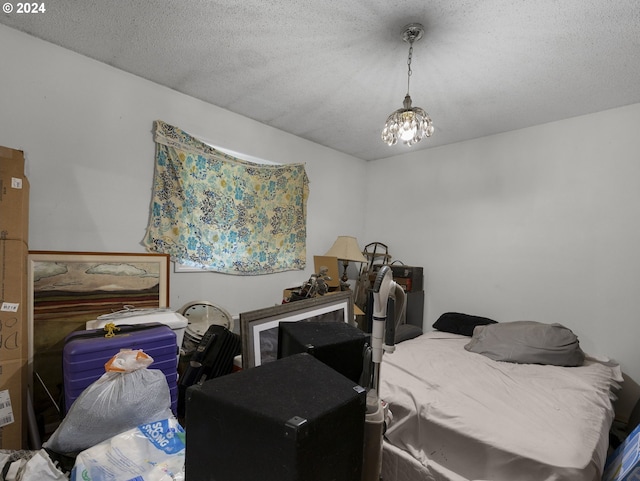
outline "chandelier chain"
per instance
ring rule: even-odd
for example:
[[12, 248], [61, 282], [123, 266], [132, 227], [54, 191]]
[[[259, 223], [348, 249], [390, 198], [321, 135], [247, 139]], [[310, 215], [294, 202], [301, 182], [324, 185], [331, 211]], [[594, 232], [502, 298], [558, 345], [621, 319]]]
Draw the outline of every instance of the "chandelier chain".
[[411, 64], [413, 51], [413, 42], [410, 42], [410, 46], [409, 51], [407, 63], [408, 67], [407, 91], [407, 95], [409, 95], [410, 85], [410, 78], [412, 74]]

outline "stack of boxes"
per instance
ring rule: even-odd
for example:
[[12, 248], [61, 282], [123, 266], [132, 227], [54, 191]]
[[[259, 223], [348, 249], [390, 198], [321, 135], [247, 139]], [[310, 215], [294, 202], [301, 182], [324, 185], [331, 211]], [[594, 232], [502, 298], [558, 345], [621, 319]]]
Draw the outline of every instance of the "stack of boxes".
[[24, 173], [25, 169], [23, 152], [0, 146], [0, 449], [22, 449], [26, 447], [25, 437], [27, 420], [26, 402], [28, 342], [27, 285], [29, 185]]

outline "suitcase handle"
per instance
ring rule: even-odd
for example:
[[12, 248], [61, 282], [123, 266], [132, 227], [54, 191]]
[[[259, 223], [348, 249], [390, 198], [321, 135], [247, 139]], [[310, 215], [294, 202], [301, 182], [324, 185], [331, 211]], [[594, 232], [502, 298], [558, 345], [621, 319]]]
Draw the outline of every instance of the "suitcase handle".
[[165, 326], [165, 324], [154, 322], [152, 323], [130, 324], [125, 324], [117, 325], [115, 331], [111, 331], [111, 335], [109, 336], [109, 332], [106, 325], [102, 328], [86, 331], [81, 334], [74, 336], [74, 338], [85, 338], [106, 337], [115, 337], [118, 335], [139, 331], [154, 327]]

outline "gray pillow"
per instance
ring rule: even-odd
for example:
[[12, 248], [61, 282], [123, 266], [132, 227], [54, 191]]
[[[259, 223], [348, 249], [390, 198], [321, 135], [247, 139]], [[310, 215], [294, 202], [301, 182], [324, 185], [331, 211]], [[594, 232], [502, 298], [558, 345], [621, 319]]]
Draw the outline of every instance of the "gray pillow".
[[546, 324], [533, 321], [516, 321], [478, 326], [474, 329], [471, 341], [464, 346], [466, 350], [484, 355], [494, 360], [518, 363], [554, 365], [559, 366], [581, 366], [584, 362], [585, 354], [581, 349], [576, 335], [569, 329], [559, 324]]

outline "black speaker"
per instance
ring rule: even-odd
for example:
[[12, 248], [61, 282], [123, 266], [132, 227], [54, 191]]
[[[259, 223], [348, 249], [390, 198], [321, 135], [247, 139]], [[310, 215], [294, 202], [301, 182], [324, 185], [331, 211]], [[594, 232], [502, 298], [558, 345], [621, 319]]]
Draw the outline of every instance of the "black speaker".
[[186, 479], [200, 481], [360, 481], [362, 470], [366, 392], [362, 388], [309, 354], [301, 353], [192, 386], [187, 389], [186, 416]]
[[295, 354], [306, 352], [334, 369], [354, 382], [359, 384], [363, 366], [363, 357], [367, 336], [359, 329], [344, 322], [318, 321], [311, 322], [280, 322], [278, 332], [278, 359]]

